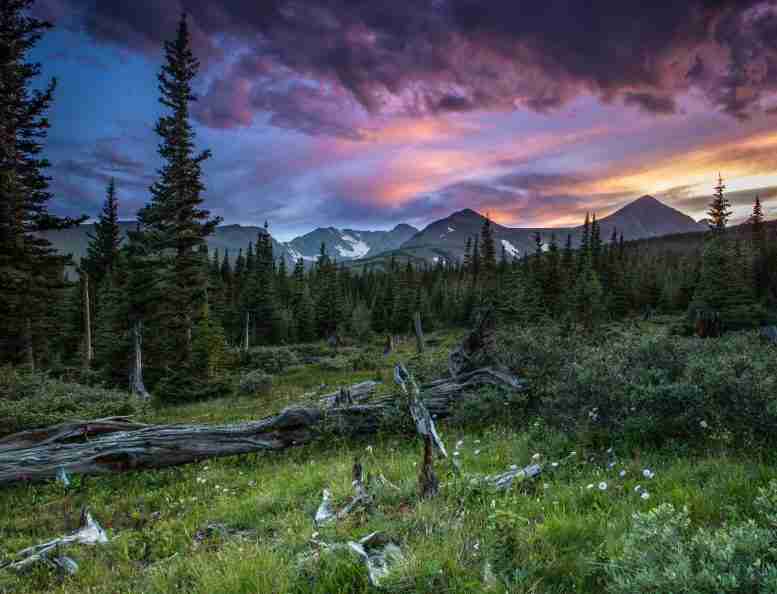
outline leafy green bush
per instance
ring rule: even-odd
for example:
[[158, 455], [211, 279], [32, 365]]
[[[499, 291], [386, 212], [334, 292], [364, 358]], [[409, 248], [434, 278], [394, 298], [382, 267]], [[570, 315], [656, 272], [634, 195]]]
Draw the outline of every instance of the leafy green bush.
[[244, 355], [243, 362], [243, 367], [257, 368], [269, 374], [279, 374], [284, 372], [288, 367], [299, 364], [300, 360], [296, 352], [288, 347], [256, 347], [251, 349]]
[[[725, 525], [717, 529], [701, 528], [693, 530], [687, 509], [677, 510], [670, 504], [664, 504], [647, 512], [634, 514], [632, 528], [624, 535], [622, 552], [607, 563], [608, 591], [614, 594], [625, 594], [661, 592], [670, 594], [716, 592], [738, 593], [771, 592], [777, 591], [777, 550], [773, 545], [777, 534], [774, 530], [760, 526], [752, 519], [738, 525]], [[771, 513], [777, 510], [771, 505]]]
[[233, 389], [229, 382], [221, 376], [212, 378], [200, 378], [189, 370], [178, 370], [169, 372], [158, 381], [153, 389], [153, 394], [157, 401], [166, 404], [175, 404], [201, 401], [225, 396], [231, 393]]
[[271, 392], [273, 377], [261, 370], [256, 370], [247, 373], [241, 377], [239, 384], [239, 389], [242, 394], [249, 395], [265, 395]]
[[33, 374], [3, 366], [0, 370], [0, 436], [28, 429], [48, 426], [69, 420], [79, 419], [92, 419], [111, 416], [129, 415], [142, 416], [146, 409], [142, 402], [125, 392], [65, 382], [51, 378], [44, 374], [37, 373]]
[[499, 343], [506, 361], [515, 372], [529, 381], [534, 412], [552, 424], [574, 433], [600, 434], [611, 440], [618, 437], [655, 443], [671, 439], [699, 439], [715, 435], [746, 443], [754, 441], [768, 442], [777, 436], [777, 359], [774, 347], [763, 345], [756, 332], [730, 333], [720, 338], [705, 340], [666, 335], [651, 335], [613, 331], [608, 336], [591, 339], [566, 336], [553, 326], [539, 330], [507, 328], [501, 333]]
[[342, 371], [348, 371], [352, 369], [352, 360], [342, 355], [331, 357], [322, 358], [318, 363], [319, 367], [322, 371], [333, 371], [337, 372]]

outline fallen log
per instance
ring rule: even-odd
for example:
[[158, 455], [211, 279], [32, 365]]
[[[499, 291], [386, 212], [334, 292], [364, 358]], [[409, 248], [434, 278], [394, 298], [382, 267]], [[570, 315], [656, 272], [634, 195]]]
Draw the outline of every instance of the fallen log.
[[[341, 435], [366, 435], [374, 433], [395, 419], [397, 409], [406, 410], [406, 395], [394, 394], [346, 406], [333, 406], [328, 402], [288, 408], [277, 414], [260, 420], [230, 425], [145, 425], [132, 423], [125, 419], [105, 419], [61, 425], [40, 431], [29, 431], [5, 437], [0, 444], [0, 486], [27, 481], [39, 481], [55, 478], [61, 469], [70, 474], [94, 475], [173, 466], [194, 462], [209, 458], [261, 451], [277, 451], [310, 442], [325, 431]], [[457, 400], [465, 393], [487, 385], [497, 385], [511, 391], [523, 390], [525, 384], [516, 377], [494, 369], [485, 368], [466, 373], [454, 379], [438, 380], [420, 388], [421, 399], [431, 415], [442, 418], [450, 414]]]

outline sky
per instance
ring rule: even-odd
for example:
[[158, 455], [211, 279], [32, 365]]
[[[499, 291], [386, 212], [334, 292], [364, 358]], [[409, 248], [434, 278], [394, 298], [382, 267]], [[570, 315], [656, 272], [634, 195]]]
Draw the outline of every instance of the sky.
[[214, 156], [203, 164], [206, 207], [229, 223], [269, 225], [274, 236], [285, 240], [319, 226], [384, 230], [402, 222], [421, 226], [463, 208], [474, 208], [504, 225], [525, 227], [578, 225], [589, 210], [601, 217], [648, 193], [698, 219], [702, 218], [719, 173], [724, 177], [737, 221], [747, 216], [755, 195], [760, 194], [768, 218], [777, 217], [777, 2], [743, 0], [590, 0], [260, 0], [36, 0], [34, 14], [55, 24], [30, 55], [42, 64], [41, 85], [52, 76], [58, 80], [45, 154], [51, 161], [52, 210], [59, 214], [95, 216], [100, 210], [109, 178], [116, 177], [122, 218], [131, 219], [148, 198], [159, 163], [154, 123], [164, 110], [158, 103], [157, 75], [162, 63], [164, 41], [173, 38], [181, 15], [187, 14], [194, 51], [201, 64], [192, 111], [199, 149], [210, 148]]

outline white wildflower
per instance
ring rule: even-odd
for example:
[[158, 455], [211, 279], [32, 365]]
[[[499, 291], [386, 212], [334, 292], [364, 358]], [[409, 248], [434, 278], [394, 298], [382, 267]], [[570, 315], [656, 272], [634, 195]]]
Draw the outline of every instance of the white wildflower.
[[474, 452], [474, 455], [479, 455], [480, 451], [480, 449], [476, 449]]
[[639, 484], [634, 487], [634, 491], [638, 493], [639, 492], [642, 490], [641, 484], [640, 486]]
[[625, 477], [626, 473], [626, 470], [622, 470], [619, 472], [619, 476], [622, 478]]
[[648, 479], [652, 479], [655, 475], [654, 472], [649, 469], [645, 468], [642, 473], [644, 477]]
[[541, 456], [541, 454], [540, 453], [536, 453], [532, 456], [532, 460], [539, 460]]
[[557, 462], [553, 462], [552, 461], [551, 465], [554, 469], [555, 468], [559, 466], [559, 463]]
[[577, 452], [575, 451], [571, 451], [569, 455], [570, 456], [576, 456], [577, 454]]
[[371, 445], [369, 445], [365, 448], [368, 453], [372, 454], [373, 452], [373, 446]]
[[604, 482], [600, 482], [598, 486], [599, 490], [603, 491], [607, 490], [607, 483], [603, 481]]
[[643, 492], [640, 497], [642, 498], [640, 499], [646, 500], [650, 498], [650, 494], [647, 492]]
[[454, 451], [453, 454], [454, 457], [457, 457], [461, 454], [457, 451]]
[[703, 419], [700, 423], [700, 426], [705, 429], [708, 428], [708, 425], [706, 421], [704, 420]]
[[594, 485], [595, 484], [588, 484], [586, 488], [589, 490], [593, 489]]
[[613, 448], [611, 447], [606, 450], [606, 453], [611, 454], [613, 452]]
[[510, 470], [517, 470], [518, 466], [514, 464], [510, 466]]
[[464, 441], [462, 440], [458, 440], [455, 446], [457, 449], [461, 447], [464, 443]]

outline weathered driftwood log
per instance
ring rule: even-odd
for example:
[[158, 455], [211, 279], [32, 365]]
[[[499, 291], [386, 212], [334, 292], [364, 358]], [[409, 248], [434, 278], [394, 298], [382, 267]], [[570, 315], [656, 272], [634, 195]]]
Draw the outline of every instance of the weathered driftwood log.
[[[343, 399], [351, 398], [349, 404], [354, 404], [366, 400], [372, 395], [379, 384], [379, 382], [368, 380], [346, 387], [341, 387], [338, 391], [329, 393], [324, 395], [319, 398], [319, 402], [323, 405], [328, 406], [339, 406], [345, 403]], [[343, 395], [345, 391], [349, 396]]]
[[4, 568], [18, 572], [24, 571], [33, 565], [42, 562], [70, 573], [75, 573], [79, 567], [71, 558], [64, 556], [53, 556], [63, 547], [74, 544], [93, 545], [107, 543], [108, 539], [104, 530], [93, 518], [85, 507], [82, 511], [79, 529], [71, 533], [40, 544], [29, 547], [19, 552], [7, 562], [0, 564], [0, 568]]
[[63, 444], [91, 439], [101, 435], [125, 431], [132, 431], [145, 428], [149, 425], [130, 421], [127, 417], [110, 417], [88, 421], [75, 421], [63, 423], [41, 429], [28, 430], [0, 439], [0, 454], [6, 451], [24, 449], [30, 447], [43, 447], [50, 445]]
[[[407, 396], [395, 394], [348, 406], [324, 406], [313, 404], [308, 406], [287, 408], [279, 414], [255, 421], [231, 425], [127, 425], [127, 421], [107, 420], [69, 424], [39, 431], [29, 431], [7, 437], [0, 442], [0, 486], [22, 481], [37, 481], [55, 478], [60, 467], [72, 474], [100, 474], [140, 469], [169, 467], [209, 458], [261, 451], [275, 451], [306, 443], [316, 438], [324, 428], [334, 433], [344, 435], [365, 435], [374, 433], [394, 418], [398, 406], [404, 408]], [[497, 385], [513, 391], [522, 389], [524, 385], [518, 378], [487, 368], [470, 372], [454, 379], [438, 380], [420, 388], [421, 398], [428, 412], [441, 418], [449, 415], [462, 394], [486, 385]]]
[[449, 372], [452, 377], [457, 377], [464, 373], [486, 366], [499, 367], [496, 352], [495, 338], [496, 316], [493, 309], [489, 308], [480, 314], [474, 327], [464, 339], [460, 345], [449, 354]]

